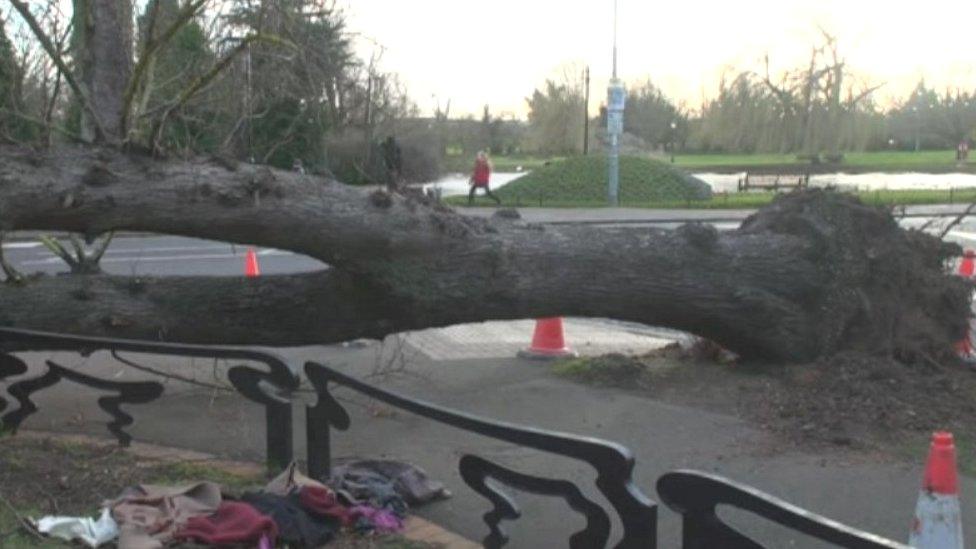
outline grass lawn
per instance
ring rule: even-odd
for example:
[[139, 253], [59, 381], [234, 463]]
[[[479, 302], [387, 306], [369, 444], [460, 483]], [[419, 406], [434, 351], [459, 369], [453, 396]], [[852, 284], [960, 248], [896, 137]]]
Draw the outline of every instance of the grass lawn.
[[[709, 200], [621, 200], [622, 207], [673, 209], [755, 209], [769, 204], [778, 193], [767, 192], [717, 193]], [[947, 190], [920, 189], [916, 190], [893, 190], [861, 191], [856, 194], [867, 204], [887, 206], [903, 205], [948, 204], [957, 203], [968, 204], [976, 201], [976, 189], [961, 189]], [[498, 193], [504, 207], [598, 208], [608, 207], [605, 197], [575, 199], [570, 197], [549, 197], [537, 195], [503, 196], [500, 189]], [[454, 206], [467, 206], [467, 196], [446, 197], [445, 202]], [[495, 206], [494, 202], [479, 195], [473, 204], [477, 207]]]
[[[844, 153], [844, 159], [839, 168], [847, 167], [861, 171], [947, 171], [956, 166], [955, 150], [915, 151], [884, 151]], [[679, 154], [675, 156], [675, 166], [694, 171], [705, 171], [712, 169], [740, 168], [744, 171], [751, 167], [759, 168], [777, 166], [808, 166], [809, 162], [798, 159], [796, 154], [761, 153], [757, 154]], [[497, 172], [515, 172], [518, 168], [529, 171], [541, 168], [548, 162], [563, 160], [564, 156], [549, 157], [526, 154], [507, 156], [492, 156], [492, 162]], [[446, 173], [468, 173], [473, 167], [474, 155], [449, 154], [443, 159], [442, 170]], [[976, 158], [967, 163], [966, 169], [971, 170], [976, 164]], [[601, 156], [598, 151], [591, 156]]]
[[[936, 167], [953, 167], [956, 163], [954, 150], [941, 150], [939, 151], [886, 151], [845, 153], [840, 168], [846, 166], [862, 168], [866, 167], [875, 168], [881, 171], [893, 170], [922, 169]], [[680, 154], [675, 156], [675, 164], [680, 167], [699, 169], [731, 167], [739, 167], [785, 165], [805, 166], [810, 163], [797, 159], [796, 154]]]

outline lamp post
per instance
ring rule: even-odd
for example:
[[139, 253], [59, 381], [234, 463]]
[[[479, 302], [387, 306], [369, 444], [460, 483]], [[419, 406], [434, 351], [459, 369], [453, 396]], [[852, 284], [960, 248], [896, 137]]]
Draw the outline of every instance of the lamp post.
[[619, 139], [623, 131], [623, 113], [625, 105], [626, 95], [625, 89], [622, 83], [617, 77], [617, 0], [614, 0], [613, 58], [613, 71], [608, 90], [607, 115], [607, 128], [609, 141], [608, 162], [608, 202], [611, 207], [619, 206]]
[[583, 135], [583, 154], [584, 156], [588, 155], [589, 145], [589, 109], [590, 87], [590, 67], [586, 66], [584, 73], [584, 97], [583, 120], [584, 124]]
[[915, 124], [914, 123], [915, 128], [914, 151], [917, 152], [920, 150], [920, 139], [919, 135], [920, 129], [920, 119], [917, 105], [912, 106], [912, 111], [914, 112]]
[[674, 149], [675, 151], [675, 136], [677, 125], [675, 121], [670, 122], [670, 162], [673, 164], [675, 160]]

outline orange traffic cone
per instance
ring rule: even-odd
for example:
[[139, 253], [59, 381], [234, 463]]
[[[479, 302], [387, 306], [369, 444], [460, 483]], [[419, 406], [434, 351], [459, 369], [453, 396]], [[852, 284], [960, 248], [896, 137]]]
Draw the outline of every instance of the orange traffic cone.
[[957, 275], [969, 278], [974, 277], [974, 271], [976, 271], [974, 264], [974, 260], [976, 260], [976, 251], [967, 249], [965, 250], [963, 258], [959, 266]]
[[[957, 355], [963, 360], [970, 363], [976, 363], [976, 349], [974, 349], [973, 341], [974, 333], [973, 319], [970, 319], [970, 325], [965, 337], [956, 343], [955, 348]], [[968, 248], [964, 253], [963, 258], [959, 265], [957, 275], [967, 278], [973, 278], [976, 273], [976, 252]]]
[[922, 489], [920, 493], [910, 534], [909, 545], [916, 548], [963, 549], [964, 545], [963, 540], [956, 459], [956, 453], [952, 434], [947, 432], [935, 432], [933, 436], [925, 470]]
[[249, 248], [246, 254], [245, 263], [245, 277], [256, 277], [261, 276], [256, 253], [253, 249]]
[[537, 319], [531, 345], [528, 349], [520, 351], [518, 355], [523, 358], [540, 359], [549, 359], [579, 356], [565, 345], [562, 318]]

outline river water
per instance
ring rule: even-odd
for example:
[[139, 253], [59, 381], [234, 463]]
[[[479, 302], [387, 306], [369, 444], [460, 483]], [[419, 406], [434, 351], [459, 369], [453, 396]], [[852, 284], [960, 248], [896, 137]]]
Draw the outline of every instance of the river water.
[[[976, 188], [976, 174], [955, 173], [937, 174], [905, 172], [901, 173], [871, 173], [853, 174], [839, 173], [815, 175], [810, 175], [810, 187], [826, 187], [831, 186], [853, 190], [876, 190], [947, 189]], [[439, 188], [443, 196], [466, 195], [469, 190], [467, 175], [453, 174], [431, 183], [425, 184], [423, 188]], [[709, 184], [714, 192], [736, 192], [738, 180], [745, 176], [745, 172], [738, 174], [697, 173], [693, 175]], [[528, 172], [518, 173], [492, 173], [491, 188], [499, 188]]]

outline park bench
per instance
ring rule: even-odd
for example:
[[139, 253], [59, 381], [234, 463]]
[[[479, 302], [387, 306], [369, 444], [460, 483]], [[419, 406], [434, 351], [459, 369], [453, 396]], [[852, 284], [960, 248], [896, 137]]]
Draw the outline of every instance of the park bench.
[[737, 189], [740, 193], [752, 190], [771, 190], [775, 192], [782, 190], [801, 189], [809, 186], [809, 174], [797, 175], [767, 175], [765, 174], [757, 175], [746, 173], [737, 180]]
[[[397, 394], [355, 378], [323, 364], [309, 361], [299, 369], [270, 351], [240, 347], [205, 346], [74, 336], [0, 328], [0, 428], [14, 433], [26, 418], [39, 411], [31, 396], [66, 380], [111, 394], [97, 398], [99, 406], [113, 418], [106, 426], [123, 447], [133, 439], [125, 430], [135, 419], [121, 408], [150, 402], [163, 396], [165, 385], [155, 381], [124, 382], [101, 379], [59, 364], [54, 358], [43, 359], [43, 374], [27, 377], [29, 362], [51, 353], [78, 353], [85, 356], [104, 351], [124, 365], [138, 366], [127, 354], [212, 358], [247, 362], [228, 369], [228, 377], [236, 392], [265, 408], [267, 464], [272, 473], [285, 468], [293, 459], [292, 421], [295, 404], [290, 398], [304, 374], [318, 397], [313, 405], [305, 405], [307, 464], [310, 476], [324, 478], [331, 468], [331, 439], [333, 432], [351, 429], [351, 418], [331, 389], [339, 386], [407, 412], [461, 430], [592, 466], [594, 483], [608, 505], [590, 500], [576, 484], [567, 480], [537, 476], [511, 469], [475, 455], [465, 454], [459, 458], [459, 473], [466, 485], [488, 501], [492, 509], [482, 516], [489, 532], [483, 540], [484, 547], [502, 547], [509, 541], [501, 523], [522, 517], [516, 502], [501, 486], [533, 494], [561, 498], [571, 511], [585, 518], [585, 527], [571, 535], [566, 545], [573, 548], [601, 548], [609, 545], [615, 523], [620, 525], [614, 548], [657, 548], [657, 506], [631, 479], [636, 459], [624, 445], [605, 440], [491, 420]], [[655, 487], [662, 502], [682, 516], [682, 549], [726, 548], [731, 549], [763, 547], [725, 522], [716, 512], [719, 505], [734, 507], [836, 546], [861, 549], [908, 548], [901, 544], [835, 522], [743, 485], [715, 475], [693, 471], [676, 471], [660, 476]], [[11, 410], [5, 393], [18, 402]], [[551, 546], [562, 546], [562, 541], [554, 540]]]

